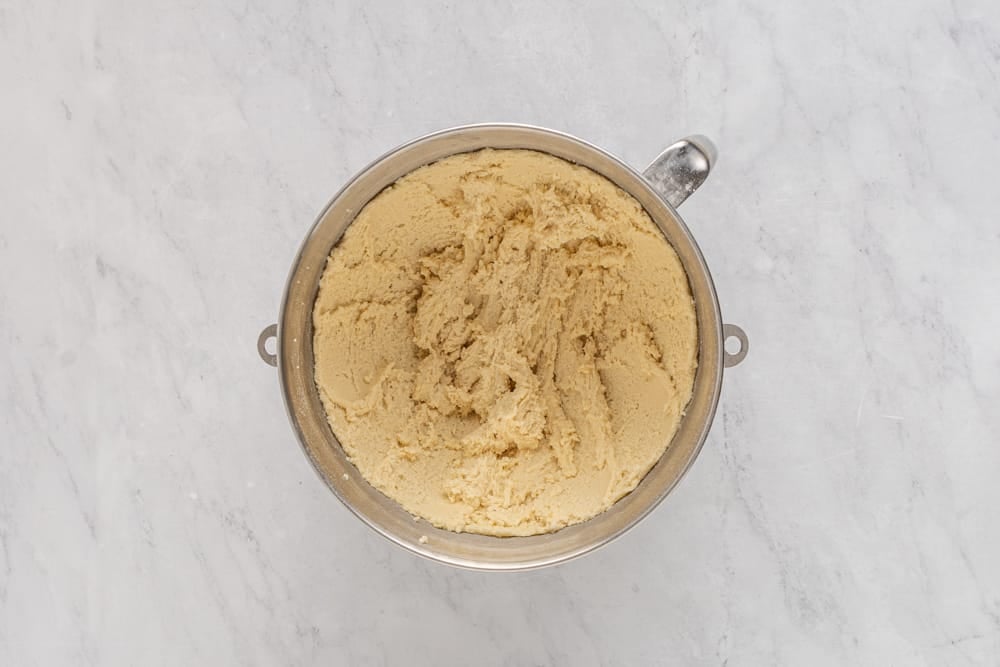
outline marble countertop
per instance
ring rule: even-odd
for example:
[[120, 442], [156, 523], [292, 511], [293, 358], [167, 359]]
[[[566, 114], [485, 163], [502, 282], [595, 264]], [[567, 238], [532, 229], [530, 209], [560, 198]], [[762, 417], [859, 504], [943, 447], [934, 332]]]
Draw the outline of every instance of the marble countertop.
[[[0, 341], [0, 665], [428, 664], [941, 665], [996, 664], [1000, 651], [1000, 259], [1000, 4], [992, 0], [809, 3], [750, 0], [682, 3], [453, 3], [407, 10], [401, 2], [0, 1]], [[709, 180], [682, 210], [713, 270], [725, 319], [745, 327], [753, 346], [746, 361], [726, 375], [720, 411], [701, 458], [669, 499], [632, 531], [604, 549], [557, 568], [505, 576], [457, 571], [412, 556], [372, 533], [327, 491], [297, 447], [284, 414], [275, 373], [256, 357], [256, 334], [276, 318], [283, 281], [298, 244], [319, 209], [349, 176], [392, 146], [438, 128], [491, 120], [527, 122], [578, 134], [641, 168], [675, 138], [699, 131], [714, 138], [722, 155]]]

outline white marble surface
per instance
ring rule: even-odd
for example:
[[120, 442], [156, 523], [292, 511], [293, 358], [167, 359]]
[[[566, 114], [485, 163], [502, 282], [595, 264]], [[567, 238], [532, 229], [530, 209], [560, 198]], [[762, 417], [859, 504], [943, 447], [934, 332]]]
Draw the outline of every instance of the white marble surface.
[[[223, 2], [219, 0], [0, 0], [0, 408], [0, 665], [430, 664], [941, 665], [996, 664], [1000, 656], [1000, 115], [1000, 3], [986, 0], [809, 3], [742, 0], [676, 3], [452, 3], [407, 10], [388, 2]], [[276, 318], [281, 286], [298, 243], [317, 211], [344, 180], [381, 152], [429, 130], [485, 120], [522, 121], [570, 131], [642, 166], [670, 141], [693, 131], [711, 135], [722, 150], [718, 169], [683, 210], [713, 269], [726, 320], [742, 324], [753, 340], [750, 357], [726, 376], [721, 410], [706, 449], [674, 495], [632, 532], [596, 554], [554, 569], [512, 576], [449, 570], [400, 551], [365, 528], [318, 481], [290, 435], [273, 370], [255, 356], [256, 334]]]

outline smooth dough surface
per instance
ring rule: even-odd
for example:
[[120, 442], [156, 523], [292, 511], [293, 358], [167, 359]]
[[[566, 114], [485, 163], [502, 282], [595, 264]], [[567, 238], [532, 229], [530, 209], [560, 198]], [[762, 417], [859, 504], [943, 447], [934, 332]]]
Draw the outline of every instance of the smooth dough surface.
[[445, 529], [503, 536], [544, 533], [591, 518], [633, 489], [666, 449], [691, 395], [697, 361], [697, 320], [686, 276], [678, 257], [637, 201], [599, 174], [541, 152], [487, 149], [450, 157], [411, 172], [367, 203], [333, 251], [323, 274], [313, 314], [316, 382], [331, 426], [352, 461], [368, 481], [411, 513]]

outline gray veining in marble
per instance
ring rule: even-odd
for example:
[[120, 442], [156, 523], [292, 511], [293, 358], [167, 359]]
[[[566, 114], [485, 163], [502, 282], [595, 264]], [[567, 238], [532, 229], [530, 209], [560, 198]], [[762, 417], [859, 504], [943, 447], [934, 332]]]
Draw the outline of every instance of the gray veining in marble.
[[[0, 381], [0, 665], [465, 664], [655, 665], [983, 665], [1000, 660], [1000, 104], [1000, 5], [994, 0], [782, 1], [482, 3], [284, 2], [201, 0], [0, 0]], [[448, 570], [399, 551], [364, 527], [316, 480], [287, 426], [274, 372], [256, 357], [256, 334], [276, 317], [281, 286], [300, 238], [329, 196], [357, 169], [400, 142], [445, 126], [491, 120], [528, 122], [575, 133], [642, 167], [674, 139], [701, 131], [719, 144], [719, 166], [683, 211], [713, 270], [725, 317], [748, 330], [752, 354], [727, 375], [718, 420], [698, 463], [672, 496], [636, 529], [604, 550], [557, 568], [514, 576]]]

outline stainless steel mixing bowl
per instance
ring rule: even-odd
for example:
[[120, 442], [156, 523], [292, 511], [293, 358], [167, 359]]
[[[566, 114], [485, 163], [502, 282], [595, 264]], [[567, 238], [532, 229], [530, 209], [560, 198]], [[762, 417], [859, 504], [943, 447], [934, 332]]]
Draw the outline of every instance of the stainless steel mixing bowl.
[[[521, 570], [551, 565], [579, 556], [613, 540], [639, 521], [671, 491], [695, 459], [709, 432], [720, 394], [724, 368], [740, 363], [749, 349], [743, 330], [723, 323], [711, 275], [698, 246], [675, 209], [703, 182], [716, 158], [715, 146], [703, 137], [689, 137], [670, 146], [640, 174], [615, 157], [579, 139], [547, 129], [522, 125], [492, 124], [459, 127], [428, 135], [391, 151], [360, 172], [327, 204], [302, 244], [288, 277], [278, 323], [267, 327], [257, 340], [261, 358], [278, 368], [282, 392], [292, 426], [308, 458], [324, 482], [353, 513], [386, 538], [419, 555], [451, 565], [482, 570]], [[663, 456], [636, 488], [607, 511], [587, 521], [552, 533], [527, 537], [501, 538], [439, 530], [423, 520], [417, 521], [399, 505], [368, 484], [347, 457], [327, 421], [314, 380], [312, 311], [320, 277], [330, 252], [359, 211], [384, 188], [415, 169], [445, 157], [488, 147], [500, 149], [520, 148], [541, 151], [584, 166], [609, 179], [640, 202], [678, 254], [687, 273], [696, 308], [699, 339], [699, 361], [692, 397], [681, 424]], [[730, 336], [739, 339], [741, 347], [734, 355], [724, 351], [724, 340]], [[267, 352], [267, 341], [277, 337], [275, 354]]]

